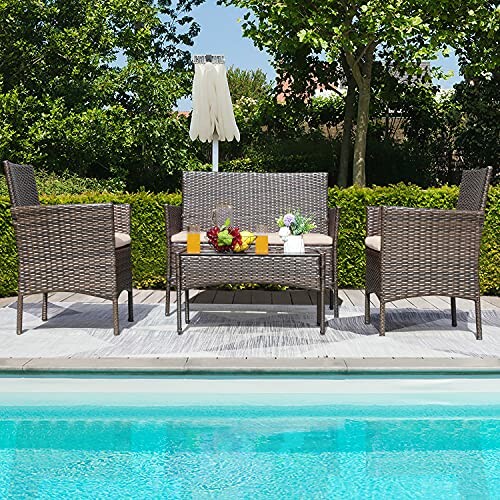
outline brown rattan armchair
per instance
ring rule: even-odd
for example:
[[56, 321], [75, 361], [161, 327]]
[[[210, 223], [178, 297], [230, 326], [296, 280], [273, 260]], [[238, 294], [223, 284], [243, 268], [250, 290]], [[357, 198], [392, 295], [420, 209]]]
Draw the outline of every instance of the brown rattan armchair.
[[[186, 230], [189, 225], [195, 224], [205, 231], [213, 225], [212, 212], [216, 204], [222, 201], [230, 203], [233, 208], [234, 224], [242, 228], [254, 231], [257, 224], [265, 224], [269, 228], [269, 247], [279, 251], [283, 249], [283, 241], [278, 237], [276, 219], [290, 210], [299, 209], [306, 215], [311, 217], [316, 225], [314, 232], [304, 235], [305, 246], [325, 253], [326, 265], [326, 286], [330, 291], [330, 309], [334, 309], [334, 315], [338, 318], [339, 308], [337, 277], [337, 252], [339, 217], [339, 208], [327, 208], [328, 194], [328, 173], [239, 173], [217, 172], [183, 172], [183, 207], [165, 205], [167, 253], [167, 270], [166, 315], [170, 314], [170, 289], [175, 284], [176, 270], [176, 254], [186, 247]], [[201, 247], [209, 248], [208, 241], [203, 234]]]
[[33, 167], [14, 164], [4, 160], [4, 168], [12, 205], [11, 209], [18, 252], [19, 274], [17, 312], [17, 333], [22, 334], [23, 296], [42, 293], [42, 320], [47, 321], [48, 293], [59, 291], [87, 294], [111, 300], [113, 304], [114, 334], [119, 335], [118, 297], [123, 290], [128, 290], [128, 320], [133, 322], [130, 228], [130, 205], [106, 204], [65, 205], [41, 206], [39, 200]]
[[456, 210], [421, 209], [398, 207], [367, 207], [366, 270], [365, 323], [370, 323], [370, 294], [375, 293], [380, 301], [380, 335], [385, 335], [385, 306], [387, 302], [405, 298], [430, 295], [450, 296], [452, 325], [457, 327], [456, 308], [456, 297], [475, 301], [476, 318], [476, 339], [482, 339], [479, 278], [479, 255], [487, 193], [493, 168], [489, 167], [483, 169], [464, 171]]

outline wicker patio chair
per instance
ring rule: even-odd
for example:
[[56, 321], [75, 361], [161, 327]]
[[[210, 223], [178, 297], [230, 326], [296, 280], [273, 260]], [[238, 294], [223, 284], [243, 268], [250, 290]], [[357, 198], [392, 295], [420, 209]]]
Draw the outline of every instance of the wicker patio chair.
[[370, 294], [375, 293], [380, 301], [380, 335], [385, 335], [385, 306], [387, 302], [416, 296], [441, 295], [451, 297], [452, 326], [457, 326], [456, 307], [456, 297], [475, 301], [476, 339], [482, 339], [479, 278], [479, 256], [485, 208], [492, 167], [464, 172], [462, 178], [456, 210], [445, 210], [396, 207], [367, 207], [366, 270], [365, 323], [370, 323]]
[[[167, 274], [166, 315], [170, 314], [170, 291], [176, 277], [176, 253], [186, 247], [186, 230], [189, 225], [198, 225], [204, 232], [212, 226], [212, 212], [216, 204], [222, 201], [230, 203], [233, 208], [234, 224], [245, 230], [255, 230], [257, 224], [268, 225], [270, 249], [283, 249], [283, 244], [277, 233], [276, 219], [287, 211], [299, 209], [314, 220], [316, 228], [313, 232], [304, 236], [305, 246], [325, 252], [326, 266], [326, 286], [330, 291], [330, 307], [337, 318], [339, 305], [337, 279], [337, 251], [339, 216], [339, 208], [327, 208], [328, 188], [328, 173], [238, 173], [216, 172], [183, 172], [183, 206], [165, 205], [167, 253]], [[202, 236], [202, 248], [209, 248], [207, 238]]]
[[40, 206], [33, 167], [3, 161], [12, 206], [11, 210], [18, 253], [19, 276], [17, 310], [17, 334], [22, 334], [23, 296], [42, 293], [42, 320], [47, 321], [48, 293], [59, 291], [87, 294], [113, 301], [114, 334], [119, 335], [118, 297], [123, 290], [128, 290], [128, 320], [133, 321], [130, 227], [130, 205], [98, 204]]

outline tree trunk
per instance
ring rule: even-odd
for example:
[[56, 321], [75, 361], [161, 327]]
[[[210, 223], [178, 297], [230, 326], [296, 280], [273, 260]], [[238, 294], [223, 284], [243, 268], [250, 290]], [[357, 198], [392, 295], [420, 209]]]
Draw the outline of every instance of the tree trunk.
[[371, 93], [371, 81], [375, 43], [373, 43], [367, 48], [364, 60], [361, 65], [353, 68], [353, 74], [357, 84], [359, 93], [357, 118], [356, 125], [356, 134], [354, 148], [353, 171], [353, 185], [366, 186], [365, 160], [367, 136], [369, 121], [369, 112]]
[[349, 174], [349, 163], [351, 155], [351, 141], [352, 131], [355, 113], [355, 106], [356, 84], [352, 76], [348, 78], [348, 84], [347, 93], [345, 101], [345, 107], [343, 127], [343, 133], [340, 156], [338, 177], [337, 182], [340, 187], [347, 187]]
[[369, 109], [371, 93], [369, 81], [365, 83], [359, 90], [358, 110], [356, 128], [356, 135], [354, 149], [353, 172], [353, 185], [366, 186], [365, 161], [367, 135], [369, 120]]

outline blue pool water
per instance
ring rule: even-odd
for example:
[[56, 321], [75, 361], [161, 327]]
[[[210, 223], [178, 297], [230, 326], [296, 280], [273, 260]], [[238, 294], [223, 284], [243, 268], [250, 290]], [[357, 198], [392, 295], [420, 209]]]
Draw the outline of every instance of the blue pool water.
[[311, 404], [283, 404], [278, 395], [252, 398], [251, 406], [239, 403], [209, 404], [178, 403], [174, 401], [136, 406], [115, 404], [89, 405], [82, 399], [79, 404], [35, 405], [9, 404], [0, 406], [0, 498], [36, 498], [45, 499], [78, 498], [206, 498], [249, 499], [288, 498], [473, 499], [500, 498], [500, 405], [497, 400], [490, 404], [393, 404], [335, 402], [331, 395], [321, 395]]

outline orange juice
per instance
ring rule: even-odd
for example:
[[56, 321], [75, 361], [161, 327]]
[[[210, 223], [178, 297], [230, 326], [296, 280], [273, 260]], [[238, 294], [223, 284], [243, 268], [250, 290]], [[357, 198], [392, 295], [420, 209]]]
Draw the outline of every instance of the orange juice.
[[200, 233], [198, 232], [188, 232], [187, 237], [187, 253], [200, 253]]
[[258, 254], [263, 255], [267, 255], [268, 253], [268, 235], [266, 234], [256, 235], [255, 248], [255, 253]]

